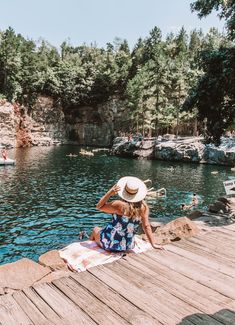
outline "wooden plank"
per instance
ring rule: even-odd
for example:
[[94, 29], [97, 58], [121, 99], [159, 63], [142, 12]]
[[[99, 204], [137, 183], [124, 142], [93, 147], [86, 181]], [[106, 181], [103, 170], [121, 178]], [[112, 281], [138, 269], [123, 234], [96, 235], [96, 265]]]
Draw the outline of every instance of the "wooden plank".
[[222, 227], [218, 227], [215, 231], [217, 232], [217, 231], [222, 233], [224, 234], [226, 234], [231, 237], [234, 241], [235, 239], [235, 230], [233, 230], [226, 228]]
[[[201, 312], [208, 314], [213, 314], [221, 310], [221, 306], [214, 303], [213, 299], [199, 295], [193, 291], [189, 288], [185, 287], [175, 282], [173, 277], [170, 279], [159, 274], [159, 269], [152, 265], [148, 263], [146, 264], [143, 259], [135, 260], [131, 257], [127, 257], [126, 261], [121, 260], [117, 263], [119, 263], [129, 270], [129, 272], [134, 274], [139, 273], [145, 274], [145, 278], [153, 285], [157, 286], [157, 288], [162, 288], [166, 290], [175, 296], [192, 306], [196, 308]], [[223, 315], [219, 316], [210, 316], [219, 322], [227, 321], [227, 317]]]
[[207, 232], [205, 236], [208, 237], [212, 236], [217, 238], [222, 239], [226, 241], [228, 240], [232, 242], [232, 245], [235, 245], [235, 232], [232, 231], [228, 229], [224, 229], [221, 227], [216, 228], [218, 229], [208, 232]]
[[48, 304], [61, 318], [72, 324], [95, 324], [95, 322], [83, 311], [51, 284], [42, 283], [34, 286], [34, 289]]
[[195, 252], [184, 249], [175, 245], [167, 245], [167, 250], [171, 252], [184, 257], [207, 267], [217, 271], [233, 278], [235, 278], [235, 268], [233, 268], [223, 264], [217, 260], [215, 259], [207, 258], [207, 256], [202, 254], [198, 255]]
[[[181, 320], [183, 316], [188, 315], [192, 315], [191, 319], [194, 318], [194, 324], [206, 324], [203, 322], [201, 320], [195, 313], [199, 311], [183, 301], [179, 299], [173, 295], [169, 294], [166, 290], [161, 290], [160, 286], [153, 286], [153, 283], [148, 283], [145, 278], [146, 274], [141, 272], [139, 276], [134, 268], [133, 272], [128, 271], [124, 273], [124, 268], [120, 268], [120, 261], [109, 265], [108, 264], [104, 266], [104, 270], [107, 274], [107, 278], [109, 278], [114, 274], [116, 279], [117, 277], [119, 283], [121, 283], [120, 276], [124, 281], [127, 277], [129, 284], [129, 288], [131, 283], [132, 283], [143, 291], [148, 293], [149, 299], [147, 300], [151, 300], [151, 305], [156, 301], [160, 302], [162, 305], [159, 310], [163, 311], [164, 309], [166, 312], [166, 306], [170, 306], [170, 310], [167, 311], [167, 315], [171, 317], [174, 324], [175, 324], [179, 318]], [[216, 324], [218, 325], [222, 323], [207, 316], [207, 325], [211, 324], [215, 325]], [[162, 320], [164, 324], [168, 322]], [[140, 300], [141, 295], [138, 295]], [[132, 287], [129, 289], [132, 291]], [[107, 273], [107, 268], [109, 270]], [[130, 279], [130, 275], [132, 276]]]
[[65, 295], [90, 316], [94, 321], [100, 324], [118, 324], [123, 325], [129, 323], [117, 314], [105, 304], [99, 300], [89, 292], [80, 285], [75, 283], [72, 279], [66, 278], [62, 278], [57, 280], [53, 281], [53, 283], [58, 289], [62, 291], [64, 295]]
[[52, 309], [34, 289], [35, 288], [31, 287], [23, 290], [24, 293], [29, 299], [39, 310], [46, 318], [54, 324], [59, 325], [65, 325], [65, 321], [63, 321], [59, 315]]
[[211, 269], [205, 267], [183, 257], [167, 251], [165, 252], [157, 253], [153, 251], [148, 251], [144, 253], [151, 257], [160, 263], [165, 265], [174, 270], [197, 281], [205, 286], [209, 287], [217, 291], [230, 298], [235, 299], [235, 293], [234, 286], [235, 280], [232, 278]]
[[[121, 261], [117, 263], [113, 263], [112, 265], [105, 265], [105, 267], [114, 272], [124, 279], [128, 279], [129, 282], [134, 284], [135, 286], [148, 293], [152, 298], [154, 297], [163, 305], [171, 305], [171, 311], [172, 315], [177, 317], [180, 319], [184, 316], [198, 312], [200, 311], [177, 297], [168, 291], [168, 288], [157, 285], [150, 275], [148, 276], [149, 271], [146, 267], [142, 267], [142, 273], [134, 267], [129, 265], [128, 260], [125, 261]], [[155, 277], [157, 274], [153, 272]], [[131, 275], [134, 274], [134, 276]]]
[[224, 226], [222, 227], [233, 231], [235, 231], [235, 223], [232, 224]]
[[227, 306], [225, 307], [233, 312], [235, 312], [235, 300], [232, 301], [227, 303], [229, 304], [225, 305]]
[[150, 265], [157, 270], [157, 273], [165, 277], [169, 280], [173, 280], [181, 286], [190, 290], [200, 297], [201, 296], [209, 299], [213, 299], [214, 303], [220, 306], [225, 306], [229, 303], [233, 302], [234, 300], [225, 296], [222, 294], [196, 281], [193, 277], [191, 278], [172, 269], [156, 260], [144, 253], [139, 256], [134, 256], [136, 255], [130, 256], [134, 259], [138, 259], [136, 260], [139, 261], [141, 257], [141, 261], [147, 263], [145, 264]]
[[220, 242], [222, 243], [226, 243], [228, 242], [234, 247], [235, 245], [234, 236], [230, 235], [230, 237], [228, 234], [224, 233], [218, 229], [218, 230], [211, 231], [206, 233], [207, 234], [201, 235], [196, 236], [196, 238], [200, 238], [200, 239], [213, 241], [215, 243], [214, 241], [215, 239]]
[[31, 321], [25, 313], [9, 293], [6, 295], [0, 296], [0, 324], [5, 325], [21, 325], [19, 324], [28, 325], [32, 325]]
[[71, 276], [75, 284], [78, 283], [86, 288], [90, 292], [98, 299], [109, 306], [113, 310], [127, 321], [132, 324], [140, 325], [151, 324], [156, 324], [156, 319], [155, 319], [149, 315], [144, 311], [138, 308], [123, 297], [111, 288], [90, 273], [86, 272], [83, 272], [75, 275], [74, 272]]
[[230, 254], [230, 250], [228, 249], [225, 250], [223, 245], [222, 247], [220, 243], [216, 243], [216, 241], [211, 242], [209, 241], [202, 240], [201, 238], [197, 237], [192, 237], [188, 239], [189, 241], [207, 248], [217, 254], [224, 258], [228, 259], [233, 261], [234, 259], [233, 253]]
[[157, 276], [161, 275], [171, 281], [172, 280], [183, 288], [189, 289], [195, 296], [199, 297], [203, 297], [207, 299], [213, 299], [214, 303], [215, 303], [219, 306], [225, 306], [233, 301], [233, 299], [227, 297], [216, 291], [196, 281], [192, 278], [186, 276], [173, 270], [161, 263], [146, 254], [142, 254], [139, 256], [134, 255], [130, 257], [136, 260], [139, 262], [141, 258], [141, 263], [145, 263], [153, 268], [157, 272]]
[[[202, 246], [206, 247], [212, 251], [215, 252], [223, 257], [228, 259], [234, 261], [234, 251], [233, 249], [229, 247], [229, 244], [225, 245], [224, 241], [223, 243], [222, 243], [214, 239], [212, 240], [209, 238], [192, 237], [187, 240], [203, 245]], [[226, 246], [226, 250], [225, 249]]]
[[183, 240], [176, 242], [174, 242], [174, 246], [180, 247], [185, 249], [196, 253], [196, 254], [201, 256], [201, 255], [206, 257], [206, 258], [214, 260], [215, 259], [221, 263], [225, 265], [229, 266], [233, 268], [235, 267], [235, 262], [228, 258], [219, 254], [211, 249], [210, 249], [201, 243], [197, 243], [192, 241], [188, 239], [184, 240]]
[[[217, 232], [219, 230], [224, 230], [229, 234], [234, 235], [235, 231], [235, 223], [232, 224], [219, 226], [206, 226], [206, 228], [205, 229], [201, 228], [206, 231], [205, 232], [205, 233], [212, 232]], [[202, 234], [202, 232], [199, 233]]]
[[[201, 310], [196, 307], [188, 302], [191, 296], [185, 296], [177, 294], [177, 290], [172, 290], [172, 288], [169, 288], [169, 283], [162, 284], [162, 282], [158, 280], [158, 275], [154, 272], [140, 263], [135, 264], [131, 266], [130, 263], [131, 263], [130, 259], [126, 260], [119, 261], [111, 265], [105, 265], [105, 267], [115, 271], [120, 276], [128, 279], [128, 281], [134, 284], [139, 287], [146, 292], [148, 292], [149, 296], [152, 297], [151, 300], [155, 299], [166, 305], [170, 305], [172, 310], [180, 319], [185, 316], [199, 313]], [[221, 324], [219, 320], [215, 320], [207, 316], [208, 324], [213, 321], [213, 324]], [[199, 320], [195, 314], [195, 319], [197, 319], [197, 323], [200, 324], [200, 318]], [[214, 310], [218, 310], [221, 308], [217, 306]]]
[[128, 300], [133, 304], [142, 310], [148, 313], [157, 320], [156, 324], [160, 323], [168, 325], [176, 325], [176, 320], [180, 321], [174, 314], [172, 317], [172, 312], [170, 307], [164, 306], [157, 301], [157, 299], [150, 298], [148, 294], [128, 281], [120, 277], [120, 276], [104, 267], [105, 266], [100, 266], [88, 269], [88, 271], [105, 283], [124, 297]]
[[[182, 275], [171, 270], [163, 265], [153, 261], [152, 259], [147, 257], [143, 254], [140, 254], [140, 256], [131, 255], [131, 259], [134, 259], [138, 261], [140, 265], [136, 265], [136, 269], [140, 268], [143, 263], [145, 262], [147, 266], [152, 268], [152, 269], [156, 274], [155, 279], [156, 279], [165, 283], [169, 290], [176, 290], [175, 294], [181, 298], [184, 299], [182, 295], [186, 294], [188, 289], [192, 299], [185, 300], [192, 304], [196, 304], [195, 306], [203, 311], [205, 307], [210, 309], [205, 309], [205, 313], [211, 313], [214, 311], [218, 310], [220, 311], [213, 313], [211, 317], [216, 319], [224, 324], [234, 324], [227, 320], [226, 314], [219, 312], [224, 308], [228, 308], [235, 311], [235, 301], [222, 295], [221, 294], [190, 279]], [[201, 304], [205, 304], [202, 310], [201, 308]], [[191, 317], [186, 317], [187, 319], [192, 321]], [[179, 287], [175, 286], [175, 284], [179, 284]], [[133, 261], [127, 261], [130, 263]], [[208, 301], [206, 304], [206, 299]], [[182, 324], [184, 324], [185, 320]]]
[[43, 315], [35, 305], [29, 299], [22, 291], [20, 291], [13, 294], [13, 297], [28, 317], [33, 323], [34, 324], [42, 325], [46, 325], [55, 324], [48, 319], [47, 319], [46, 315]]
[[[185, 255], [192, 255], [185, 250], [172, 246], [169, 245], [169, 249], [167, 252], [170, 257], [180, 259], [181, 263], [189, 266], [193, 268], [193, 270], [200, 270], [202, 274], [203, 272], [209, 275], [210, 279], [216, 279], [216, 280], [229, 283], [231, 285], [235, 284], [235, 278], [231, 277], [226, 274], [220, 272], [220, 270], [211, 267], [211, 266], [208, 260], [208, 265], [205, 264], [207, 263], [199, 264], [199, 260], [195, 261], [196, 257], [196, 253], [195, 255], [195, 259], [190, 258], [182, 255], [185, 251]], [[179, 251], [180, 249], [181, 254], [180, 256]]]
[[235, 240], [234, 236], [229, 235], [219, 231], [219, 230], [215, 231], [214, 231], [207, 234], [206, 235], [204, 238], [212, 240], [220, 241], [221, 243], [228, 244], [232, 247], [234, 248], [235, 246]]
[[228, 282], [228, 281], [232, 284], [235, 280], [235, 279], [228, 276], [228, 275], [224, 274], [217, 270], [213, 269], [208, 266], [200, 264], [188, 258], [178, 254], [176, 252], [170, 251], [170, 245], [169, 247], [169, 251], [156, 254], [155, 253], [157, 252], [151, 251], [145, 252], [149, 255], [151, 253], [153, 258], [157, 257], [155, 258], [161, 257], [162, 261], [166, 260], [166, 253], [167, 255], [167, 259], [172, 267], [176, 264], [174, 264], [177, 260], [177, 264], [181, 265], [185, 265], [186, 269], [192, 269], [192, 275], [200, 273], [206, 277], [207, 276], [211, 279], [215, 279], [218, 281], [224, 282]]

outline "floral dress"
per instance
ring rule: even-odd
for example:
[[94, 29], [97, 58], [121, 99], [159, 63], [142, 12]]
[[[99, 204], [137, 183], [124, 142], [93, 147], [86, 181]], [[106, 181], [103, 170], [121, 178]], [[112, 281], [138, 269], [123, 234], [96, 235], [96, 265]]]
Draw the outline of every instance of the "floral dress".
[[101, 230], [100, 235], [100, 240], [101, 244], [105, 250], [114, 251], [124, 251], [129, 250], [134, 248], [134, 235], [137, 231], [138, 227], [140, 223], [140, 220], [130, 218], [126, 216], [121, 216], [114, 214], [111, 222]]

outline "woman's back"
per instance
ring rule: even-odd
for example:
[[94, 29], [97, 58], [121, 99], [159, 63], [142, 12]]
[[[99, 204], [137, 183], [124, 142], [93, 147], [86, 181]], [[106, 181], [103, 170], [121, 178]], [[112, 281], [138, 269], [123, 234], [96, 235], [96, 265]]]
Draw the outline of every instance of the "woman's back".
[[135, 219], [124, 215], [123, 216], [114, 214], [111, 222], [106, 225], [100, 232], [100, 240], [102, 245], [104, 249], [112, 251], [122, 251], [129, 250], [134, 248], [134, 235], [137, 231], [140, 221], [139, 217]]

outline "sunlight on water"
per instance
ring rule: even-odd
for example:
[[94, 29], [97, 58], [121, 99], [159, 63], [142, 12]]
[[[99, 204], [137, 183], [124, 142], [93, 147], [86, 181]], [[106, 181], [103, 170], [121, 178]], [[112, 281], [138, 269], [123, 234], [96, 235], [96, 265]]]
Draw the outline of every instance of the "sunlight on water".
[[[180, 204], [184, 202], [189, 205], [193, 191], [197, 193], [200, 199], [200, 207], [204, 208], [215, 199], [224, 194], [223, 181], [234, 175], [230, 167], [189, 164], [143, 160], [128, 159], [108, 156], [100, 151], [91, 157], [79, 155], [80, 147], [63, 146], [59, 147], [27, 148], [9, 151], [9, 156], [16, 159], [16, 166], [0, 167], [0, 264], [11, 262], [23, 257], [27, 257], [36, 260], [43, 253], [52, 249], [57, 249], [77, 240], [79, 231], [84, 229], [88, 234], [95, 225], [102, 226], [112, 216], [96, 211], [95, 206], [100, 197], [122, 176], [131, 175], [152, 180], [152, 186], [156, 189], [164, 187], [167, 191], [167, 197], [158, 199], [152, 198], [148, 200], [151, 210], [151, 217], [159, 221], [167, 222], [181, 215]], [[78, 154], [78, 157], [67, 157], [70, 152]], [[218, 171], [217, 175], [210, 174], [214, 170]]]

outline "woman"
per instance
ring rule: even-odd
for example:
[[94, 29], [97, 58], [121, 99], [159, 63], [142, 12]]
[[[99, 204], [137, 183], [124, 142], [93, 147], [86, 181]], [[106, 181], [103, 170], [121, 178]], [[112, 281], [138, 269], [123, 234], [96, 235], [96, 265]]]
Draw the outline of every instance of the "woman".
[[[147, 193], [147, 188], [144, 182], [137, 178], [128, 176], [120, 179], [117, 184], [112, 187], [100, 200], [97, 205], [96, 208], [104, 212], [113, 214], [113, 218], [111, 222], [103, 228], [95, 227], [90, 237], [91, 240], [95, 240], [97, 244], [106, 250], [113, 251], [127, 251], [134, 248], [134, 235], [136, 232], [140, 223], [142, 223], [142, 226], [147, 237], [153, 248], [159, 249], [163, 249], [162, 246], [156, 245], [154, 239], [149, 221], [149, 208], [144, 199]], [[110, 197], [117, 195], [124, 200], [116, 200], [109, 202]]]
[[7, 152], [5, 148], [3, 148], [1, 152], [2, 154], [3, 159], [6, 160], [7, 160]]

